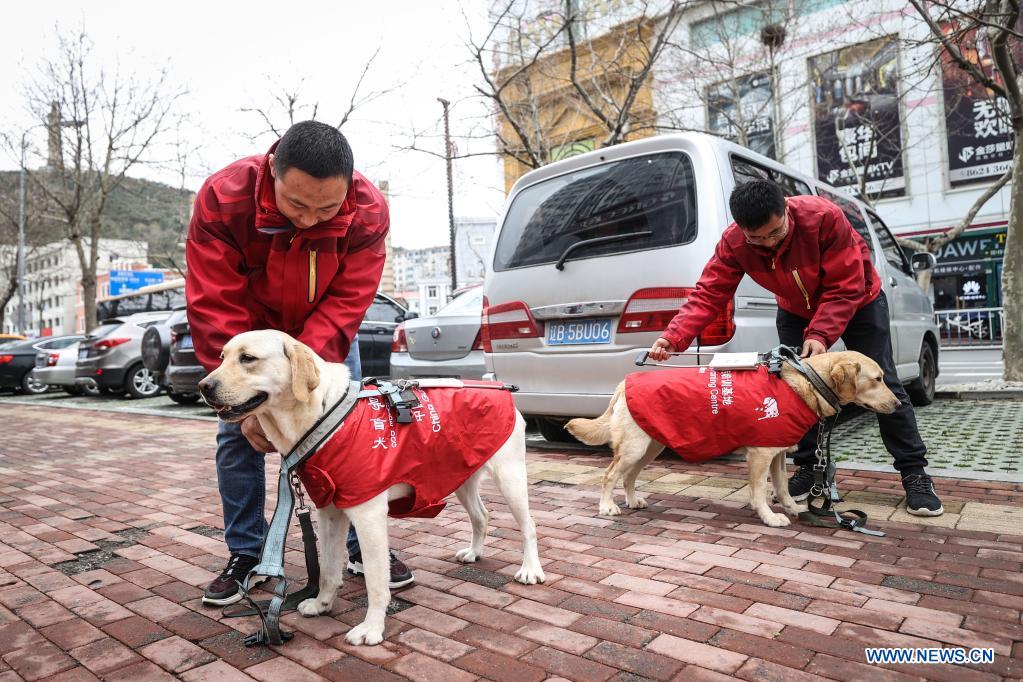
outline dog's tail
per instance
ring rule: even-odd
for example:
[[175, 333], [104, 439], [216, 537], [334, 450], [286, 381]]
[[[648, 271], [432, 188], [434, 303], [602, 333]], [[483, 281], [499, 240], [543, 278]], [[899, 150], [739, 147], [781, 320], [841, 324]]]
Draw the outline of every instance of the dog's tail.
[[608, 406], [604, 413], [595, 419], [585, 419], [579, 418], [571, 420], [565, 425], [565, 429], [581, 442], [588, 445], [602, 445], [607, 443], [611, 440], [610, 427], [610, 421], [614, 406], [624, 394], [625, 382], [621, 382], [616, 389]]

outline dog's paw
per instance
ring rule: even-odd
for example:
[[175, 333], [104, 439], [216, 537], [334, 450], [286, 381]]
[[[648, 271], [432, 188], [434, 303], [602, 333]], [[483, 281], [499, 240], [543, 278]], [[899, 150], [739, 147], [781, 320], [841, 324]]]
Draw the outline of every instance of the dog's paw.
[[456, 560], [462, 563], [470, 563], [478, 561], [480, 557], [475, 552], [471, 546], [458, 551], [455, 556]]
[[347, 643], [354, 645], [375, 645], [380, 644], [383, 640], [383, 626], [373, 626], [364, 621], [350, 630], [345, 637]]
[[599, 515], [610, 516], [615, 516], [621, 514], [621, 509], [616, 503], [612, 503], [608, 506], [600, 505], [599, 510]]
[[761, 516], [762, 521], [767, 525], [771, 527], [779, 527], [788, 526], [791, 524], [791, 520], [783, 514], [772, 513]]
[[798, 517], [801, 513], [807, 511], [807, 506], [793, 503], [792, 505], [783, 505], [786, 513], [792, 516]]
[[300, 614], [307, 617], [313, 617], [325, 614], [330, 611], [331, 604], [323, 604], [318, 598], [314, 597], [303, 601], [298, 605], [297, 609]]
[[530, 585], [545, 582], [546, 578], [544, 572], [540, 566], [529, 566], [523, 565], [514, 577], [517, 582]]
[[626, 505], [631, 509], [646, 509], [648, 505], [644, 497], [636, 497], [633, 503]]

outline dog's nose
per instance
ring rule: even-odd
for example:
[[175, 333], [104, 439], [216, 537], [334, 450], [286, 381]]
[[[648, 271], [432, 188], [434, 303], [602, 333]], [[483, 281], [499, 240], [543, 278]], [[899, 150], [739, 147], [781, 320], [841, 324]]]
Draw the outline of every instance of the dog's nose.
[[207, 394], [216, 390], [218, 383], [216, 380], [212, 380], [209, 376], [199, 382], [198, 386], [201, 392]]

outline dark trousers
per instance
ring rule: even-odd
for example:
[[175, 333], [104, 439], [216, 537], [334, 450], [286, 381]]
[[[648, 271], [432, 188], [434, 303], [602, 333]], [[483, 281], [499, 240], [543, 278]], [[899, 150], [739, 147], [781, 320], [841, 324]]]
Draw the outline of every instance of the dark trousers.
[[[926, 449], [918, 430], [915, 414], [908, 395], [897, 375], [893, 358], [888, 303], [883, 292], [877, 299], [857, 312], [852, 318], [841, 337], [848, 350], [858, 351], [878, 362], [884, 373], [884, 382], [901, 402], [900, 407], [891, 415], [877, 414], [881, 437], [887, 450], [893, 455], [895, 468], [904, 476], [914, 473], [920, 473], [927, 464]], [[799, 348], [803, 342], [803, 334], [809, 321], [779, 308], [776, 320], [780, 343]], [[817, 427], [815, 425], [801, 440], [792, 460], [798, 465], [811, 464], [815, 461]]]

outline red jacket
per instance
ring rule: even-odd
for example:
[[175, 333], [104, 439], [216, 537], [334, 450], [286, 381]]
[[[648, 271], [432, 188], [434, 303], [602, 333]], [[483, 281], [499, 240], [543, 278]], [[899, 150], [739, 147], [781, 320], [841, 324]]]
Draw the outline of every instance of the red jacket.
[[627, 375], [625, 395], [630, 414], [639, 426], [654, 440], [669, 447], [687, 461], [698, 462], [729, 453], [742, 446], [765, 446], [788, 447], [796, 444], [817, 420], [817, 416], [786, 382], [760, 367], [755, 370], [716, 370], [705, 367], [691, 367], [638, 373]]
[[815, 196], [795, 196], [786, 199], [790, 230], [775, 250], [749, 244], [735, 222], [727, 228], [705, 268], [694, 292], [669, 324], [662, 336], [680, 351], [686, 349], [703, 329], [726, 308], [744, 274], [775, 294], [779, 308], [809, 320], [803, 339], [815, 339], [829, 347], [837, 341], [856, 312], [877, 298], [881, 290], [880, 278], [872, 263], [866, 242], [852, 227], [839, 207], [826, 199]]
[[407, 483], [413, 487], [415, 496], [390, 501], [390, 516], [435, 517], [445, 505], [443, 499], [456, 490], [507, 441], [515, 426], [516, 412], [510, 391], [493, 389], [474, 389], [469, 386], [460, 389], [442, 388], [413, 389], [422, 404], [412, 411], [413, 423], [397, 425], [394, 414], [379, 398], [360, 399], [354, 410], [325, 444], [300, 468], [299, 475], [317, 509], [332, 504], [343, 509], [365, 502], [396, 484]]
[[277, 209], [267, 155], [246, 157], [213, 174], [198, 191], [186, 243], [186, 295], [190, 328], [199, 362], [209, 371], [219, 366], [221, 349], [230, 338], [245, 331], [268, 328], [287, 332], [306, 344], [327, 361], [342, 362], [379, 285], [386, 254], [384, 241], [389, 228], [389, 212], [383, 195], [357, 171], [340, 211], [333, 219], [304, 230], [295, 229]]

